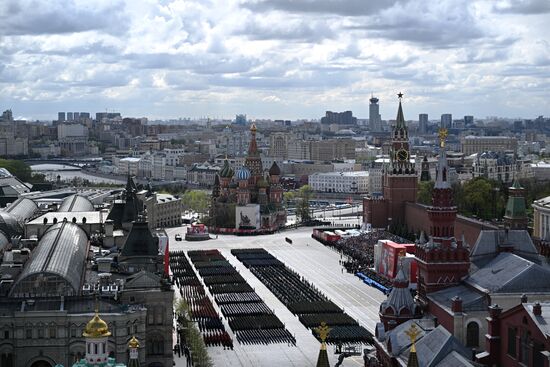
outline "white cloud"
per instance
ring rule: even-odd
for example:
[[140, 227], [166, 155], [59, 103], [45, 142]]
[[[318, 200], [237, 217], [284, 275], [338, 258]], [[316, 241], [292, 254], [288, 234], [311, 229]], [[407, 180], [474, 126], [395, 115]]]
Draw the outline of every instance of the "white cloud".
[[[62, 0], [54, 2], [40, 2], [28, 0], [4, 0], [0, 4], [0, 108], [12, 107], [15, 114], [43, 118], [53, 118], [58, 110], [100, 111], [107, 107], [120, 109], [124, 115], [159, 117], [202, 116], [209, 114], [227, 116], [243, 112], [250, 116], [278, 118], [318, 118], [327, 110], [352, 109], [360, 118], [367, 115], [370, 92], [381, 97], [381, 111], [384, 118], [395, 118], [395, 91], [406, 91], [406, 114], [412, 119], [418, 112], [487, 115], [501, 114], [530, 117], [550, 114], [549, 105], [541, 102], [548, 96], [550, 81], [550, 41], [547, 31], [548, 0], [533, 0], [488, 2], [483, 0], [377, 1], [353, 0], [232, 0], [220, 1], [198, 0], [97, 0], [91, 6], [88, 0]], [[521, 93], [522, 104], [507, 102], [514, 92]]]

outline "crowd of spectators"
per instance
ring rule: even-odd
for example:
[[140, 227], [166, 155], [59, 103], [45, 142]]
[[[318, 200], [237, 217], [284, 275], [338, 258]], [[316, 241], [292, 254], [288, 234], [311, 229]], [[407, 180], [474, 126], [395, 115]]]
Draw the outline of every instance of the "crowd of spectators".
[[374, 264], [374, 245], [380, 240], [389, 240], [401, 244], [410, 243], [410, 241], [386, 231], [371, 231], [373, 232], [363, 233], [357, 236], [341, 238], [336, 243], [327, 245], [332, 247], [342, 255], [346, 257], [343, 264], [347, 271], [355, 273], [359, 271], [363, 272], [364, 270], [373, 268]]
[[374, 245], [380, 240], [388, 240], [401, 244], [410, 243], [410, 241], [386, 231], [382, 230], [367, 232], [356, 236], [341, 238], [334, 243], [327, 243], [326, 245], [331, 247], [341, 254], [342, 259], [341, 263], [348, 273], [362, 273], [384, 286], [390, 288], [392, 283], [387, 279], [379, 275], [373, 270], [374, 266]]

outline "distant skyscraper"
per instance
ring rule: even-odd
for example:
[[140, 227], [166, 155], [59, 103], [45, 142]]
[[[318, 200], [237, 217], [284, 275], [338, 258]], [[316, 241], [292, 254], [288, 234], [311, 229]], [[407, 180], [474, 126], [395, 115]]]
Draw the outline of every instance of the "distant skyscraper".
[[246, 125], [247, 123], [247, 118], [246, 114], [237, 114], [235, 120], [235, 124], [240, 125]]
[[379, 99], [371, 95], [369, 109], [369, 126], [370, 130], [374, 132], [378, 132], [382, 130], [381, 121], [381, 117], [379, 113], [379, 104], [378, 106]]
[[97, 112], [96, 115], [96, 121], [100, 122], [104, 119], [116, 119], [121, 117], [121, 114], [118, 112]]
[[466, 116], [464, 116], [464, 119], [465, 127], [472, 126], [474, 123], [474, 117], [470, 115]]
[[71, 121], [75, 118], [73, 118], [73, 113], [71, 112], [67, 112], [67, 118], [65, 118], [69, 121]]
[[80, 112], [80, 114], [79, 115], [81, 119], [90, 119], [91, 116], [89, 112]]
[[13, 114], [11, 109], [9, 109], [3, 112], [1, 118], [0, 116], [0, 121], [9, 122], [13, 121]]
[[427, 133], [428, 123], [428, 114], [419, 114], [419, 130], [420, 134], [425, 134]]
[[74, 120], [78, 120], [80, 117], [80, 113], [78, 112], [73, 112], [73, 118]]
[[441, 123], [440, 127], [442, 128], [446, 128], [447, 129], [452, 128], [452, 114], [442, 114], [441, 117]]
[[330, 111], [326, 111], [325, 116], [321, 118], [321, 124], [334, 124], [353, 125], [357, 124], [357, 118], [353, 116], [352, 111], [336, 112]]
[[66, 117], [65, 112], [58, 112], [58, 121], [65, 121], [66, 119]]

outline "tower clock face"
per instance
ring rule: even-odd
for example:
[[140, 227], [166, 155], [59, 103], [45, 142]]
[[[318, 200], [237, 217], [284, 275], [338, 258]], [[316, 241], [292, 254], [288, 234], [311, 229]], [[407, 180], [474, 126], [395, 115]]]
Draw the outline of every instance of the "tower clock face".
[[400, 149], [397, 153], [397, 157], [400, 162], [406, 161], [408, 158], [408, 152], [404, 149]]

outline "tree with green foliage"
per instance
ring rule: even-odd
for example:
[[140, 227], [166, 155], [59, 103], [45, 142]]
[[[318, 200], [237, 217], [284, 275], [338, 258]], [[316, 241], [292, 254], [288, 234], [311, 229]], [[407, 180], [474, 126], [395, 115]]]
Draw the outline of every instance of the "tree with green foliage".
[[310, 206], [309, 202], [312, 196], [313, 191], [309, 185], [303, 185], [298, 191], [296, 196], [297, 200], [296, 214], [297, 218], [302, 222], [306, 222], [311, 219]]
[[500, 218], [504, 210], [506, 202], [504, 196], [505, 192], [502, 188], [502, 183], [494, 182], [483, 177], [477, 177], [465, 183], [460, 190], [455, 191], [455, 201], [459, 207], [459, 212], [466, 215], [474, 215], [482, 219], [490, 220], [496, 218]]
[[192, 210], [200, 214], [205, 214], [210, 202], [210, 197], [206, 191], [200, 190], [188, 190], [183, 194], [182, 199], [183, 205], [187, 208]]
[[287, 208], [289, 208], [290, 204], [294, 202], [296, 198], [296, 192], [292, 191], [287, 191], [283, 193], [283, 199], [285, 203]]
[[432, 195], [434, 186], [434, 182], [432, 181], [421, 181], [418, 187], [417, 202], [426, 205], [431, 205], [432, 201]]
[[550, 196], [550, 184], [546, 181], [538, 181], [534, 179], [528, 179], [524, 180], [520, 180], [520, 185], [524, 188], [525, 192], [525, 198], [527, 206], [527, 213], [531, 218], [533, 214], [533, 208], [531, 204], [535, 201], [545, 197]]
[[6, 169], [13, 175], [23, 182], [29, 182], [32, 176], [32, 172], [30, 166], [25, 163], [23, 160], [0, 159], [0, 167]]
[[189, 320], [189, 307], [185, 300], [180, 298], [180, 299], [174, 301], [174, 308], [178, 317], [178, 321], [183, 329], [184, 331], [185, 339], [190, 350], [194, 366], [207, 367], [212, 367], [213, 365], [205, 344], [197, 325]]

